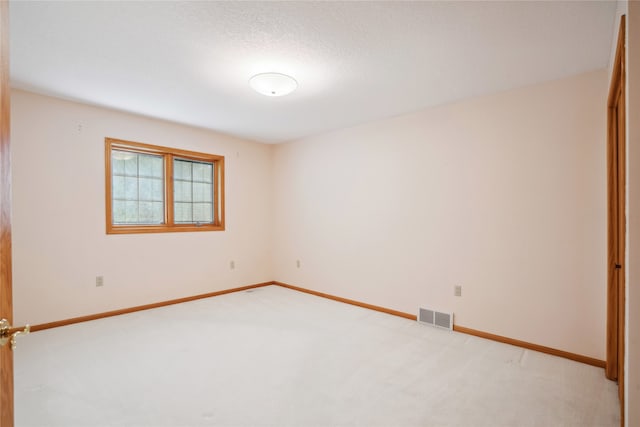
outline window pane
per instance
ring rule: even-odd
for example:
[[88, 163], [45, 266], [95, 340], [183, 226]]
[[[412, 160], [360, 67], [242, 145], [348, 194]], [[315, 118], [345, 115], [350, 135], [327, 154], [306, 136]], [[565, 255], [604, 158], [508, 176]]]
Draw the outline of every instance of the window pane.
[[152, 217], [152, 206], [151, 202], [139, 202], [139, 221], [141, 222], [145, 222], [147, 223], [151, 221]]
[[162, 202], [154, 202], [152, 203], [153, 207], [153, 212], [152, 223], [157, 224], [162, 224], [164, 221], [164, 203]]
[[114, 224], [121, 224], [126, 223], [126, 217], [125, 202], [123, 201], [114, 200], [112, 204], [112, 220]]
[[152, 200], [162, 202], [164, 199], [164, 183], [162, 179], [155, 179], [153, 181], [152, 196]]
[[124, 195], [125, 200], [138, 200], [138, 177], [124, 177], [125, 185], [125, 197]]
[[180, 159], [174, 159], [174, 217], [176, 223], [211, 223], [214, 221], [213, 212], [213, 164], [204, 162], [195, 161]]
[[117, 199], [123, 200], [125, 197], [125, 178], [121, 176], [115, 176], [115, 174], [112, 178], [112, 196], [114, 200]]
[[193, 222], [192, 215], [192, 203], [175, 203], [175, 208], [174, 219], [176, 223], [189, 223]]
[[176, 180], [174, 183], [174, 201], [179, 202], [188, 202], [192, 201], [192, 183], [189, 181], [180, 181]]
[[161, 223], [163, 217], [162, 204], [155, 202], [139, 202], [139, 222], [147, 224]]
[[203, 182], [209, 183], [213, 183], [213, 165], [211, 164], [202, 164], [204, 170], [203, 173]]
[[151, 176], [162, 179], [164, 175], [164, 161], [162, 157], [157, 156], [153, 156], [151, 159], [152, 166], [151, 169]]
[[124, 174], [127, 176], [138, 176], [138, 157], [142, 155], [139, 154], [131, 153], [127, 153], [127, 157], [124, 157]]
[[164, 163], [163, 156], [117, 150], [112, 150], [112, 224], [164, 224]]
[[161, 157], [155, 156], [143, 155], [139, 157], [139, 176], [144, 177], [150, 177], [161, 178], [163, 174], [163, 161]]
[[212, 173], [213, 169], [213, 165], [209, 163], [202, 163], [196, 162], [198, 163], [193, 163], [193, 181], [196, 182], [212, 183], [213, 174]]
[[134, 223], [132, 224], [138, 223], [138, 202], [136, 201], [134, 202], [128, 201], [125, 202], [125, 223]]
[[139, 200], [144, 201], [149, 201], [153, 199], [151, 199], [152, 191], [152, 182], [150, 179], [146, 178], [140, 178], [139, 181]]
[[142, 178], [142, 176], [139, 180], [139, 199], [146, 201], [162, 201], [162, 191], [157, 191], [162, 188], [162, 180], [155, 179], [151, 178]]
[[213, 187], [211, 184], [201, 183], [193, 183], [193, 202], [212, 202], [212, 197]]
[[201, 163], [194, 163], [193, 166], [193, 181], [196, 182], [202, 182], [206, 179], [206, 175], [207, 173], [206, 168], [208, 165]]
[[187, 180], [191, 181], [192, 177], [191, 162], [186, 161], [174, 160], [174, 178], [181, 180]]
[[153, 159], [148, 156], [140, 156], [139, 159], [139, 176], [145, 177], [149, 177], [152, 176], [152, 160]]
[[213, 221], [212, 214], [212, 203], [193, 203], [193, 222], [209, 223]]
[[112, 154], [111, 164], [112, 166], [113, 174], [124, 175], [124, 159], [116, 155], [116, 154], [115, 150]]

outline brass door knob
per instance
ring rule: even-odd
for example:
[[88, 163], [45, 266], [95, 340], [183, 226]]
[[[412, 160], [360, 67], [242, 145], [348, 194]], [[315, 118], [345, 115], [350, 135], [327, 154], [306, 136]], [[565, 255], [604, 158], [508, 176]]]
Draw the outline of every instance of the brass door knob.
[[23, 330], [13, 331], [15, 332], [11, 333], [12, 327], [7, 319], [0, 319], [0, 346], [4, 346], [8, 342], [10, 342], [11, 348], [13, 350], [15, 350], [17, 343], [17, 337], [20, 335], [25, 335], [30, 333], [30, 326], [26, 325]]

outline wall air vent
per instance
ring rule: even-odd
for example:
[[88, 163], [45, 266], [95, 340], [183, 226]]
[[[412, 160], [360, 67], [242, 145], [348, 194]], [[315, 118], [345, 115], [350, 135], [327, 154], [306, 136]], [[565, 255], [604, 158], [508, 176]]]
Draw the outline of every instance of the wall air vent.
[[452, 330], [453, 328], [453, 313], [440, 312], [426, 308], [421, 307], [419, 310], [418, 316], [417, 318], [418, 322], [423, 323], [445, 329]]

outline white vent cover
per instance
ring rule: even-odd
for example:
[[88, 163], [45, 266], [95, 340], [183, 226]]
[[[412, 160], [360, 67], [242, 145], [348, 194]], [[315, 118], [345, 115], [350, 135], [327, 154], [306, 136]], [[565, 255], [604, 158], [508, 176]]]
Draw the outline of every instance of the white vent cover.
[[431, 309], [425, 308], [419, 308], [419, 312], [417, 318], [418, 322], [428, 324], [434, 326], [451, 330], [453, 329], [453, 313], [439, 312]]

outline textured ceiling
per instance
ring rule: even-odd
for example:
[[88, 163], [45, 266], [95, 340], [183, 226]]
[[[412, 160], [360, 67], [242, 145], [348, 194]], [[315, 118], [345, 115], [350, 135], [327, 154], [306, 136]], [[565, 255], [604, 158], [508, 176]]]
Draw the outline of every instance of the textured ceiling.
[[[216, 2], [10, 2], [11, 35], [11, 82], [14, 87], [202, 127], [263, 142], [281, 142], [408, 112], [427, 107], [606, 67], [610, 56], [616, 8], [615, 1], [485, 2]], [[247, 81], [254, 74], [272, 71], [293, 75], [299, 83], [297, 92], [277, 99], [253, 93]]]

